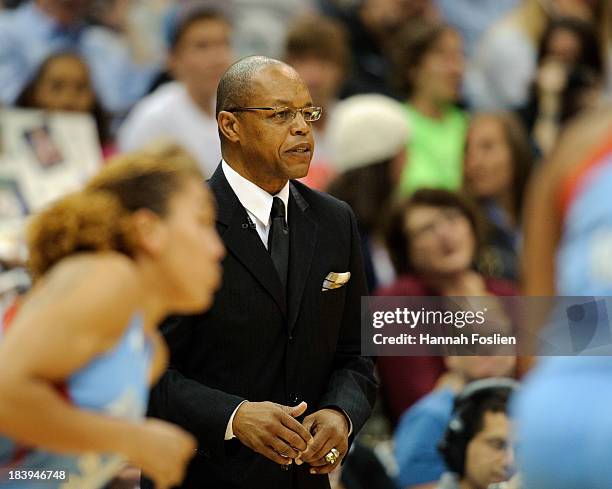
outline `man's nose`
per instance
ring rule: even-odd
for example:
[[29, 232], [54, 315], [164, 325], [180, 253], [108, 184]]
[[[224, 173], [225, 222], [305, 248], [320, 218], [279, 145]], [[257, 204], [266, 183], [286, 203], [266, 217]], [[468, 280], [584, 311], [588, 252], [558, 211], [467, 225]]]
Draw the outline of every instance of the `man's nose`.
[[311, 130], [311, 125], [306, 121], [304, 116], [302, 112], [298, 112], [295, 117], [292, 123], [291, 129], [293, 134], [300, 135], [308, 134]]

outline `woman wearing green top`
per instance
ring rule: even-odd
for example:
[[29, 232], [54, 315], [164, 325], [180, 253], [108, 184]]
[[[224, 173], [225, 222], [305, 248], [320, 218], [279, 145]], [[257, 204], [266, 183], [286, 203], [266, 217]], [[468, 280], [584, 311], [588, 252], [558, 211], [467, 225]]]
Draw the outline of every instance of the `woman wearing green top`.
[[467, 125], [467, 115], [456, 105], [460, 95], [464, 69], [463, 43], [459, 33], [447, 25], [422, 20], [415, 24], [409, 24], [398, 35], [396, 56], [397, 78], [403, 93], [407, 98], [405, 106], [411, 129], [412, 137], [408, 145], [408, 155], [401, 179], [400, 187], [401, 193], [408, 194], [421, 187], [440, 188], [455, 190], [460, 188], [462, 181], [462, 164]]

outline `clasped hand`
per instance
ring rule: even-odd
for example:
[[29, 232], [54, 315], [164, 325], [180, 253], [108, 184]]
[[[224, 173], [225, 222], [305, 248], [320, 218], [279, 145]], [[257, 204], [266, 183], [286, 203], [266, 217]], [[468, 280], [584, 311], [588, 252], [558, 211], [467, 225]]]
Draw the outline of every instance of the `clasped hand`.
[[[344, 414], [338, 410], [327, 408], [315, 412], [305, 417], [302, 423], [297, 420], [307, 409], [305, 401], [294, 407], [286, 406], [270, 402], [245, 402], [239, 407], [234, 418], [232, 427], [235, 435], [242, 443], [256, 452], [281, 465], [308, 463], [311, 467], [310, 472], [314, 474], [327, 474], [339, 466], [348, 449], [349, 422]], [[329, 464], [324, 457], [334, 447], [340, 455], [334, 464]]]

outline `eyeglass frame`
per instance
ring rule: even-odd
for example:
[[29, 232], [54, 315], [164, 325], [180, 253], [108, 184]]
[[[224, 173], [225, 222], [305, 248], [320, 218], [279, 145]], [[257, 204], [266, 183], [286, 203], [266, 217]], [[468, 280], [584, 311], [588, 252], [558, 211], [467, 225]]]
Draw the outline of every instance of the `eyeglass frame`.
[[[302, 116], [306, 122], [315, 122], [321, 118], [323, 112], [323, 108], [319, 106], [311, 106], [300, 108], [298, 109], [286, 106], [280, 106], [278, 107], [238, 107], [226, 110], [228, 112], [256, 111], [263, 110], [271, 110], [275, 111], [280, 111], [285, 110], [290, 111], [294, 115], [290, 119], [283, 122], [290, 122], [294, 120], [298, 112], [302, 114]], [[307, 109], [318, 109], [320, 115], [315, 119], [311, 120], [307, 120], [305, 116], [303, 111]]]

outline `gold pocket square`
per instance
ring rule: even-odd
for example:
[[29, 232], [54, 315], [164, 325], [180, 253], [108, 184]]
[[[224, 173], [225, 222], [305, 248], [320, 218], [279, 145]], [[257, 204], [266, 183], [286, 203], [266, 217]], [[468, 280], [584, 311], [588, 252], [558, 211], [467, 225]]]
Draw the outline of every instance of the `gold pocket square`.
[[323, 292], [339, 288], [345, 285], [349, 281], [351, 274], [350, 272], [330, 272], [326, 277], [323, 282], [322, 289]]

